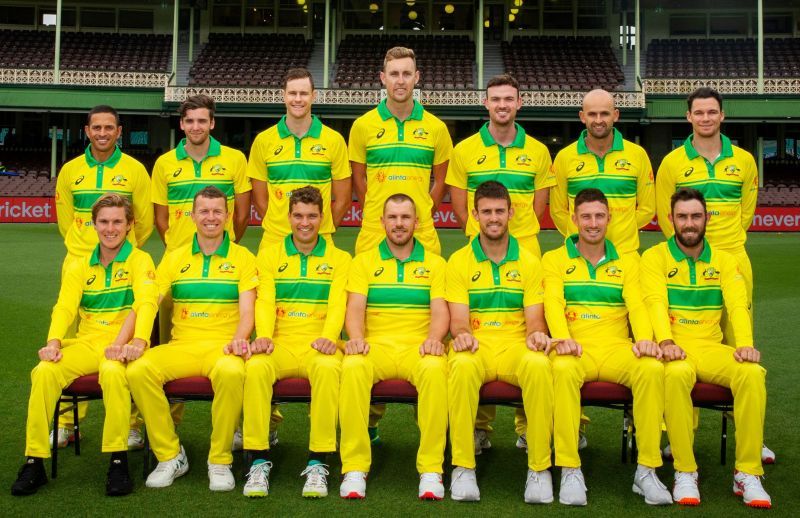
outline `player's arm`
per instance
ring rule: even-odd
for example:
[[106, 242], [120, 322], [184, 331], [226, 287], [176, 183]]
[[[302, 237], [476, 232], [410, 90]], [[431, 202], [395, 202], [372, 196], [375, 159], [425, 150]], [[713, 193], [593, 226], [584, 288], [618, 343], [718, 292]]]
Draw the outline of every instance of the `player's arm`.
[[534, 351], [541, 351], [548, 355], [551, 345], [551, 339], [548, 335], [548, 329], [545, 318], [544, 309], [544, 279], [542, 265], [538, 258], [531, 256], [531, 261], [521, 262], [521, 266], [526, 270], [523, 279], [523, 304], [527, 335], [526, 342], [527, 347]]
[[623, 282], [623, 297], [628, 313], [629, 322], [633, 333], [634, 341], [633, 351], [636, 357], [649, 356], [660, 360], [662, 356], [662, 350], [653, 339], [653, 333], [650, 319], [642, 299], [640, 284], [638, 260], [625, 260], [623, 264], [624, 277]]
[[78, 309], [83, 293], [82, 278], [83, 264], [74, 264], [66, 271], [62, 281], [57, 302], [52, 311], [50, 328], [47, 335], [48, 337], [46, 346], [39, 351], [39, 358], [45, 361], [58, 361], [61, 357], [60, 350], [62, 341], [67, 331], [74, 321], [77, 315]]
[[366, 164], [357, 162], [351, 161], [352, 179], [352, 188], [355, 192], [356, 198], [362, 203], [362, 210], [366, 200], [366, 196], [367, 186]]
[[432, 216], [436, 212], [444, 196], [446, 190], [445, 179], [448, 167], [448, 161], [432, 166], [432, 170], [433, 180], [430, 193], [433, 202], [432, 211]]
[[675, 190], [676, 184], [673, 173], [668, 162], [670, 154], [662, 160], [655, 179], [656, 212], [658, 223], [665, 237], [668, 238], [674, 234], [674, 230], [670, 221], [669, 217], [671, 210], [671, 197]]
[[449, 188], [452, 209], [458, 223], [462, 230], [466, 230], [469, 215], [467, 190], [467, 173], [463, 164], [462, 151], [463, 145], [459, 145], [454, 149], [449, 162], [445, 182]]
[[263, 133], [258, 135], [252, 144], [246, 167], [246, 175], [249, 179], [252, 187], [251, 191], [252, 201], [259, 216], [262, 220], [266, 215], [268, 204], [268, 200], [267, 179], [268, 175], [267, 166], [262, 152], [263, 142]]
[[351, 260], [348, 254], [342, 252], [342, 258], [334, 264], [333, 278], [329, 290], [326, 317], [321, 336], [312, 342], [311, 347], [325, 354], [332, 354], [336, 352], [336, 344], [344, 324], [347, 302], [347, 293], [346, 289]]
[[239, 193], [234, 194], [234, 216], [233, 214], [234, 224], [235, 242], [239, 243], [243, 237], [249, 224], [251, 203], [251, 191]]
[[552, 188], [549, 197], [550, 215], [558, 231], [565, 237], [569, 235], [569, 206], [567, 184], [567, 172], [562, 162], [564, 160], [560, 152], [553, 164], [553, 171], [555, 178], [555, 184]]
[[458, 258], [455, 254], [446, 265], [446, 294], [450, 316], [450, 332], [453, 339], [452, 344], [453, 350], [457, 352], [464, 351], [477, 352], [479, 345], [477, 338], [473, 335], [470, 319], [468, 286], [464, 267], [459, 264]]
[[268, 200], [267, 183], [268, 182], [251, 178], [252, 190], [251, 192], [252, 196], [252, 202], [260, 218], [264, 218], [266, 214], [268, 206]]
[[537, 221], [541, 222], [544, 216], [549, 201], [550, 189], [548, 188], [544, 188], [535, 191], [534, 195], [533, 204], [533, 209], [535, 216], [536, 214]]
[[446, 264], [444, 260], [437, 257], [435, 261], [432, 261], [431, 272], [430, 302], [431, 314], [431, 321], [429, 327], [428, 337], [423, 343], [420, 348], [420, 354], [443, 355], [446, 350], [444, 344], [445, 337], [449, 331], [450, 323], [450, 318], [448, 304], [446, 300], [445, 276]]
[[362, 210], [366, 200], [367, 183], [366, 150], [367, 143], [364, 137], [366, 133], [361, 119], [357, 119], [351, 128], [348, 141], [348, 153], [352, 175], [352, 188], [358, 200], [362, 205]]
[[346, 328], [349, 338], [345, 345], [345, 354], [349, 355], [356, 354], [367, 354], [369, 350], [369, 346], [365, 340], [365, 319], [367, 296], [361, 293], [349, 292], [348, 296], [345, 323]]
[[343, 179], [333, 180], [331, 189], [332, 195], [331, 213], [334, 226], [338, 229], [351, 205], [352, 197], [352, 185], [350, 177]]
[[152, 172], [151, 183], [151, 198], [153, 206], [155, 225], [163, 243], [166, 244], [166, 235], [169, 225], [169, 220], [168, 197], [166, 179], [165, 173], [161, 158], [156, 161]]
[[70, 181], [68, 172], [63, 167], [57, 178], [55, 203], [58, 228], [62, 237], [66, 237], [68, 231], [74, 220], [74, 210], [72, 194], [69, 188]]
[[568, 323], [565, 314], [567, 305], [564, 293], [564, 289], [563, 280], [559, 274], [560, 270], [556, 255], [557, 251], [545, 253], [542, 262], [544, 274], [544, 311], [548, 328], [553, 339], [562, 341], [571, 339]]
[[728, 317], [732, 325], [736, 343], [738, 348], [754, 346], [751, 317], [748, 308], [748, 301], [746, 285], [737, 261], [733, 256], [727, 255], [722, 264], [720, 279], [723, 298]]
[[748, 158], [743, 179], [742, 188], [742, 196], [741, 219], [742, 228], [747, 231], [751, 225], [754, 217], [758, 194], [758, 173], [756, 164], [752, 156], [748, 154]]
[[637, 181], [637, 203], [635, 212], [637, 225], [637, 228], [642, 228], [651, 222], [656, 212], [655, 187], [654, 186], [652, 165], [645, 151], [643, 149]]
[[664, 265], [659, 248], [654, 247], [644, 253], [640, 263], [640, 285], [644, 304], [646, 308], [655, 337], [655, 340], [661, 351], [662, 358], [668, 361], [676, 360], [685, 358], [685, 353], [673, 340], [669, 311], [668, 293], [667, 284], [664, 272]]
[[253, 353], [250, 349], [250, 339], [254, 326], [254, 309], [256, 297], [256, 289], [253, 288], [239, 293], [238, 310], [239, 308], [239, 321], [235, 332], [231, 340], [223, 349], [224, 354], [229, 354], [243, 357], [245, 359], [249, 358]]
[[546, 211], [549, 200], [551, 188], [555, 185], [555, 177], [549, 152], [545, 146], [540, 153], [540, 157], [538, 171], [534, 180], [534, 187], [533, 210], [538, 222], [541, 223]]
[[440, 122], [435, 132], [436, 136], [436, 140], [434, 144], [434, 153], [432, 171], [433, 180], [430, 193], [433, 202], [432, 209], [432, 216], [438, 208], [443, 198], [446, 191], [445, 179], [448, 171], [448, 164], [451, 158], [453, 151], [453, 143], [446, 125]]
[[160, 236], [163, 243], [166, 244], [166, 233], [169, 227], [169, 211], [167, 206], [155, 203], [153, 204], [154, 210], [156, 228]]
[[154, 218], [154, 210], [151, 195], [151, 181], [144, 167], [136, 161], [136, 173], [137, 180], [132, 193], [132, 202], [134, 214], [134, 233], [138, 248], [142, 248], [153, 232]]

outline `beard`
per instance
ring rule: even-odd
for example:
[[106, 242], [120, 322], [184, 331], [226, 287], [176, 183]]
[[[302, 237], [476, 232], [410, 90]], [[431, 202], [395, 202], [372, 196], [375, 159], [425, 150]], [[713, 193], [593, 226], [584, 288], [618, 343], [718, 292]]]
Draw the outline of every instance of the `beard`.
[[[680, 232], [676, 231], [675, 237], [678, 242], [682, 245], [688, 248], [694, 247], [703, 242], [704, 237], [705, 233], [705, 226], [701, 229], [694, 227], [690, 228], [684, 229]], [[696, 232], [696, 237], [691, 237], [684, 235], [689, 232]]]
[[410, 242], [414, 238], [413, 233], [409, 232], [401, 237], [395, 236], [393, 232], [389, 232], [387, 235], [387, 239], [396, 246], [400, 247], [404, 246]]

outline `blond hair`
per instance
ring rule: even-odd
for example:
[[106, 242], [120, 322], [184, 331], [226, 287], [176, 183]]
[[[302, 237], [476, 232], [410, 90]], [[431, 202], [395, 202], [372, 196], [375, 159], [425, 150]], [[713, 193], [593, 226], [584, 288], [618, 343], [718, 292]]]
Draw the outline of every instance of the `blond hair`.
[[132, 223], [134, 219], [132, 204], [129, 198], [120, 194], [111, 192], [113, 193], [106, 193], [96, 200], [92, 207], [92, 222], [94, 223], [100, 210], [104, 208], [109, 208], [120, 207], [124, 208], [126, 223]]
[[415, 71], [416, 69], [416, 58], [415, 54], [413, 50], [409, 48], [397, 46], [388, 50], [386, 53], [383, 65], [383, 69], [385, 70], [388, 63], [393, 60], [407, 58], [411, 58], [414, 64]]

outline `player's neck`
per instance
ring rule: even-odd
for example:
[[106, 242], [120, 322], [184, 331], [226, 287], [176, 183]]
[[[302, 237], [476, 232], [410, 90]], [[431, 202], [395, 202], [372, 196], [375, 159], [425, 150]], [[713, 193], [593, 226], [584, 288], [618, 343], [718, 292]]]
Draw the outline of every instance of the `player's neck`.
[[313, 251], [316, 246], [318, 242], [319, 236], [317, 235], [313, 241], [306, 243], [300, 242], [293, 234], [292, 240], [295, 247], [301, 254], [307, 256]]
[[514, 120], [505, 125], [500, 125], [490, 121], [488, 127], [488, 131], [495, 141], [495, 142], [501, 146], [506, 147], [512, 144], [516, 138], [517, 134], [517, 129]]
[[102, 266], [107, 267], [115, 259], [122, 247], [125, 241], [122, 241], [117, 247], [111, 248], [107, 247], [100, 243], [100, 255], [99, 259]]
[[579, 238], [576, 246], [582, 257], [588, 261], [594, 266], [595, 266], [606, 256], [605, 241], [595, 244], [587, 243]]
[[602, 158], [609, 152], [613, 144], [614, 137], [614, 133], [612, 132], [604, 138], [597, 138], [588, 133], [587, 134], [584, 141], [588, 149], [594, 154]]
[[396, 118], [401, 121], [407, 120], [410, 116], [414, 107], [414, 101], [412, 96], [407, 101], [400, 103], [394, 100], [390, 97], [387, 97], [386, 106], [390, 113]]
[[414, 239], [412, 238], [406, 243], [402, 245], [398, 245], [394, 243], [388, 239], [386, 241], [389, 249], [393, 256], [400, 261], [404, 261], [410, 257], [413, 251], [414, 245]]
[[303, 138], [308, 132], [312, 123], [312, 115], [309, 113], [302, 118], [297, 118], [291, 117], [287, 114], [285, 121], [286, 125], [290, 132], [298, 138]]
[[224, 233], [217, 237], [211, 238], [206, 237], [197, 232], [197, 242], [200, 249], [203, 254], [207, 256], [214, 254], [221, 245], [223, 241], [224, 237]]
[[706, 138], [695, 133], [692, 138], [692, 145], [698, 153], [709, 161], [712, 162], [718, 158], [722, 151], [722, 143], [720, 133], [718, 132]]
[[509, 236], [507, 232], [501, 238], [495, 239], [489, 239], [482, 232], [479, 236], [481, 246], [484, 253], [493, 263], [497, 264], [503, 261], [506, 257], [508, 253], [509, 241]]
[[91, 154], [95, 161], [99, 163], [104, 163], [113, 155], [116, 150], [116, 146], [113, 146], [110, 150], [106, 151], [101, 151], [93, 147], [90, 148]]
[[184, 149], [187, 154], [196, 162], [201, 162], [207, 157], [210, 146], [210, 138], [206, 139], [202, 144], [196, 145], [192, 144], [187, 138], [184, 144]]

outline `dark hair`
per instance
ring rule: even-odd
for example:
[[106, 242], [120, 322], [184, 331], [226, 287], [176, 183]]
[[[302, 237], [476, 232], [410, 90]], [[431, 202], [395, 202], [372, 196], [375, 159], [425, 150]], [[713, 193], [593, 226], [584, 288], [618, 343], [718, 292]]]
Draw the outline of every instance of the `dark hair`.
[[323, 198], [318, 188], [308, 185], [292, 191], [289, 201], [289, 212], [290, 214], [295, 204], [299, 203], [316, 205], [319, 209], [321, 215], [323, 212]]
[[720, 110], [722, 110], [723, 100], [722, 102], [722, 97], [718, 91], [710, 87], [699, 87], [690, 94], [687, 99], [688, 110], [691, 111], [693, 102], [696, 99], [706, 99], [711, 98], [716, 99], [719, 105]]
[[312, 92], [315, 88], [313, 77], [309, 70], [305, 68], [290, 68], [286, 73], [283, 83], [283, 89], [286, 90], [289, 81], [299, 79], [308, 78]]
[[497, 181], [490, 180], [479, 185], [475, 191], [474, 200], [474, 209], [478, 211], [478, 201], [484, 198], [493, 199], [501, 199], [506, 200], [509, 208], [511, 207], [511, 199], [508, 191], [506, 187]]
[[196, 193], [193, 199], [192, 209], [194, 212], [196, 205], [197, 199], [201, 197], [209, 199], [216, 199], [221, 198], [226, 200], [225, 208], [227, 212], [227, 196], [217, 187], [212, 185], [208, 185]]
[[505, 73], [491, 77], [489, 80], [486, 87], [487, 94], [490, 87], [501, 86], [506, 85], [511, 86], [516, 89], [519, 96], [519, 89], [520, 91], [519, 82], [511, 74]]
[[695, 189], [688, 187], [679, 187], [671, 197], [671, 211], [673, 213], [676, 203], [684, 201], [697, 200], [700, 202], [705, 213], [706, 209], [706, 201], [702, 193]]
[[94, 223], [100, 210], [104, 208], [111, 208], [120, 207], [124, 208], [126, 223], [132, 223], [134, 220], [133, 208], [129, 198], [118, 193], [107, 193], [99, 197], [92, 206], [91, 214], [92, 216], [92, 222]]
[[413, 199], [408, 195], [404, 193], [395, 193], [387, 198], [384, 203], [383, 209], [384, 213], [389, 202], [397, 203], [410, 202], [414, 208], [416, 213], [416, 205]]
[[604, 193], [600, 190], [596, 188], [585, 188], [578, 193], [574, 199], [573, 210], [577, 210], [577, 207], [584, 203], [595, 202], [600, 202], [608, 208], [608, 201]]
[[179, 109], [180, 118], [183, 119], [189, 110], [201, 109], [202, 108], [208, 109], [209, 113], [210, 119], [214, 121], [215, 109], [215, 102], [212, 97], [205, 94], [199, 94], [185, 98]]
[[118, 112], [112, 107], [108, 105], [97, 105], [88, 112], [86, 125], [91, 127], [91, 119], [94, 114], [106, 113], [114, 115], [116, 127], [120, 125], [120, 121]]

